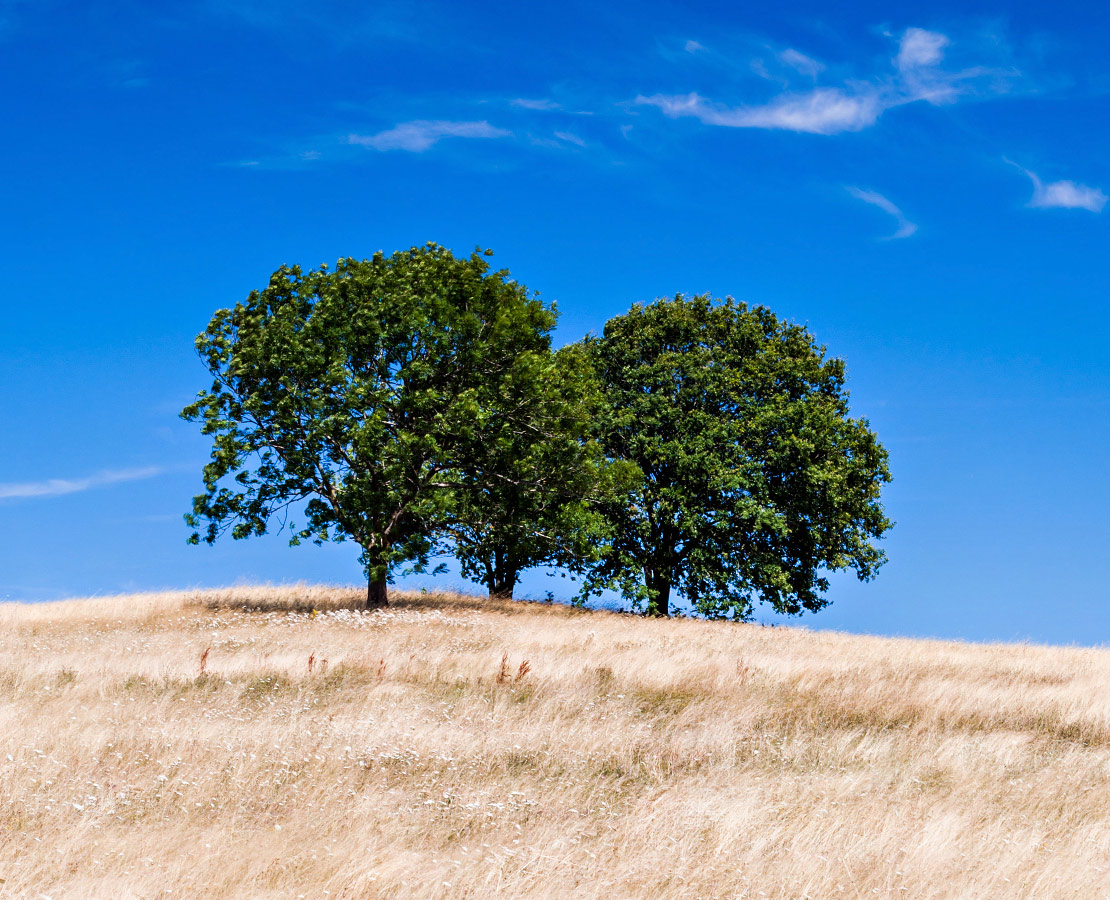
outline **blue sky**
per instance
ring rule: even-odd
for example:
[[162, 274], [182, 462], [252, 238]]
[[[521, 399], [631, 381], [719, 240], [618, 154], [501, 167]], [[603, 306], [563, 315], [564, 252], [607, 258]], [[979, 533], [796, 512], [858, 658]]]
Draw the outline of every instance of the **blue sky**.
[[[191, 343], [216, 308], [235, 304], [282, 263], [313, 265], [434, 240], [462, 252], [491, 246], [497, 261], [560, 308], [559, 342], [576, 340], [636, 302], [682, 291], [731, 295], [805, 324], [848, 365], [854, 413], [868, 417], [890, 452], [894, 481], [884, 498], [896, 526], [885, 543], [891, 561], [870, 585], [837, 578], [830, 607], [801, 624], [866, 632], [1097, 644], [1110, 642], [1107, 540], [1110, 340], [1107, 263], [1110, 106], [1107, 13], [1083, 3], [909, 5], [584, 3], [381, 3], [226, 0], [156, 4], [0, 0], [0, 264], [4, 278], [0, 455], [0, 599], [28, 599], [251, 581], [360, 581], [354, 547], [288, 548], [282, 536], [189, 548], [181, 518], [198, 486], [208, 444], [175, 414], [207, 382]], [[564, 583], [533, 572], [524, 589], [563, 593]]]

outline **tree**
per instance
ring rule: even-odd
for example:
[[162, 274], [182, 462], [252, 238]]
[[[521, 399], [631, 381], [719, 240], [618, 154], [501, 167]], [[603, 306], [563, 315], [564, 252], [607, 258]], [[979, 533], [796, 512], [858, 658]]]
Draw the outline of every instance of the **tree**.
[[[512, 385], [542, 376], [556, 314], [501, 271], [494, 272], [478, 252], [463, 260], [434, 244], [388, 256], [340, 260], [334, 270], [281, 267], [266, 286], [232, 309], [219, 310], [196, 342], [198, 353], [215, 380], [181, 414], [214, 438], [211, 459], [203, 471], [205, 492], [195, 497], [186, 521], [195, 531], [191, 538], [211, 543], [228, 530], [235, 539], [264, 534], [275, 516], [289, 529], [291, 543], [351, 539], [361, 547], [369, 608], [387, 605], [387, 583], [403, 563], [423, 571], [449, 516], [461, 471], [470, 464], [465, 455], [494, 431], [529, 428], [528, 411], [497, 404]], [[283, 521], [291, 512], [305, 517], [302, 528]], [[471, 477], [486, 477], [470, 465]]]
[[546, 357], [536, 354], [529, 359], [537, 370], [522, 379], [500, 382], [506, 392], [495, 404], [502, 409], [529, 410], [514, 422], [506, 418], [491, 423], [474, 447], [470, 448], [455, 492], [456, 504], [447, 530], [464, 575], [486, 586], [491, 598], [511, 599], [521, 571], [544, 563], [579, 571], [593, 553], [601, 521], [595, 504], [619, 479], [617, 470], [606, 464], [589, 432], [599, 399], [591, 365], [579, 346], [571, 346]]
[[861, 580], [870, 579], [886, 557], [873, 543], [891, 526], [879, 502], [880, 488], [890, 480], [886, 453], [864, 419], [850, 419], [843, 361], [829, 357], [804, 328], [781, 321], [767, 308], [681, 295], [632, 310], [607, 322], [602, 336], [585, 340], [610, 408], [598, 421], [597, 437], [608, 457], [634, 462], [643, 475], [621, 500], [604, 506], [613, 533], [587, 584], [587, 591], [614, 586], [638, 608], [646, 601], [648, 614], [668, 616], [676, 589], [704, 616], [750, 619], [754, 602], [763, 601], [779, 612], [794, 614], [826, 606], [827, 571], [853, 569]]

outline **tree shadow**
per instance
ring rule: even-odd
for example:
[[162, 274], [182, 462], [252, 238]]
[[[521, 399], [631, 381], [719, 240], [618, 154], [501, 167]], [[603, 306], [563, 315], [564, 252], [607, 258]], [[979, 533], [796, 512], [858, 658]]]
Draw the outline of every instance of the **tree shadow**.
[[[232, 610], [246, 612], [276, 612], [305, 613], [344, 610], [361, 611], [365, 609], [366, 589], [346, 586], [290, 585], [275, 586], [259, 585], [199, 591], [189, 598], [189, 604], [211, 610]], [[485, 596], [450, 590], [438, 591], [389, 589], [389, 610], [432, 610], [462, 612], [488, 612], [510, 615], [533, 612], [541, 608], [556, 615], [571, 616], [591, 612], [565, 602], [525, 598], [513, 600], [492, 599]]]

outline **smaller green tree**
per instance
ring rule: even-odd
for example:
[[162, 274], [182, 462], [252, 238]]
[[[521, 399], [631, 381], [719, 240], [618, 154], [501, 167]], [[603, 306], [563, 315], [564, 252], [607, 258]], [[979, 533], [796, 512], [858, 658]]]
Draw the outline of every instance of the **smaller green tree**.
[[890, 480], [886, 453], [865, 419], [850, 418], [843, 361], [830, 357], [803, 327], [786, 323], [765, 308], [682, 295], [633, 309], [607, 322], [602, 336], [585, 340], [608, 404], [608, 413], [597, 419], [596, 436], [608, 457], [634, 463], [643, 475], [623, 497], [603, 507], [612, 534], [587, 582], [588, 592], [614, 586], [637, 607], [646, 603], [648, 614], [670, 615], [672, 591], [679, 590], [698, 613], [711, 617], [750, 618], [754, 602], [763, 601], [779, 612], [793, 614], [826, 606], [827, 571], [853, 569], [862, 581], [871, 578], [886, 557], [874, 543], [891, 526], [879, 502], [881, 486]]
[[529, 358], [533, 368], [522, 378], [499, 382], [504, 392], [490, 405], [496, 409], [519, 412], [516, 416], [494, 416], [480, 435], [481, 441], [464, 451], [447, 533], [465, 576], [486, 586], [491, 597], [512, 599], [521, 571], [540, 565], [555, 565], [579, 572], [592, 559], [603, 523], [596, 505], [618, 479], [618, 472], [605, 462], [589, 430], [600, 405], [593, 369], [580, 346], [570, 346], [547, 356], [536, 354]]
[[219, 310], [195, 345], [214, 382], [181, 414], [213, 438], [212, 456], [203, 473], [205, 492], [195, 497], [186, 521], [195, 530], [190, 540], [211, 542], [228, 531], [237, 539], [265, 533], [273, 517], [298, 508], [305, 519], [303, 527], [290, 526], [291, 543], [349, 539], [361, 546], [369, 607], [387, 605], [387, 583], [400, 565], [425, 566], [450, 516], [461, 471], [484, 477], [467, 454], [490, 434], [531, 428], [529, 409], [498, 406], [498, 399], [536, 378], [549, 354], [555, 313], [502, 271], [492, 271], [481, 254], [462, 259], [434, 244], [387, 256], [340, 260], [335, 270], [282, 267], [265, 287], [231, 309]]

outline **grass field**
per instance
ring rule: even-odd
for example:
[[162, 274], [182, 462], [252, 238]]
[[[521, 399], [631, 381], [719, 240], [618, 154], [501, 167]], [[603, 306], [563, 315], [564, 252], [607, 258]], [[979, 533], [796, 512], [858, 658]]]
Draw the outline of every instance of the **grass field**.
[[493, 603], [457, 595], [398, 595], [387, 612], [362, 613], [360, 591], [304, 587], [147, 595], [0, 608], [0, 898], [606, 898], [992, 898], [1110, 898], [1110, 651], [898, 640], [686, 620], [660, 621], [540, 604]]

